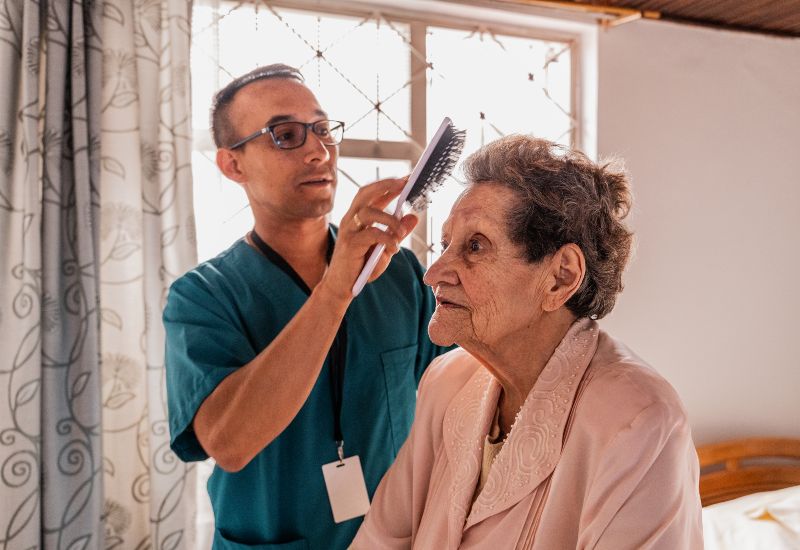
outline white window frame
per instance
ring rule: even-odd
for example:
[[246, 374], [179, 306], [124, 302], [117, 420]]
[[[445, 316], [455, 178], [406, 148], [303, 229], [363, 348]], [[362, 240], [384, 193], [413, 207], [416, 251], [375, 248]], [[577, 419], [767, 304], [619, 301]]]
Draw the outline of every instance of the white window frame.
[[[412, 76], [426, 70], [426, 33], [429, 26], [471, 31], [479, 29], [501, 35], [565, 43], [571, 50], [571, 86], [570, 113], [575, 121], [570, 136], [570, 145], [583, 151], [591, 158], [596, 158], [597, 85], [596, 68], [597, 23], [593, 20], [574, 16], [568, 18], [564, 13], [526, 7], [522, 2], [496, 2], [490, 7], [473, 2], [414, 0], [395, 2], [388, 0], [334, 0], [323, 2], [316, 0], [252, 0], [253, 5], [300, 10], [308, 12], [368, 18], [381, 17], [388, 22], [406, 24], [410, 31], [410, 72]], [[382, 160], [405, 160], [414, 166], [427, 140], [427, 84], [425, 78], [413, 78], [410, 87], [410, 141], [403, 141], [350, 139], [346, 135], [340, 146], [340, 157]], [[412, 250], [427, 265], [429, 258], [431, 238], [426, 213], [422, 214], [411, 243]], [[211, 150], [211, 140], [206, 131], [195, 134], [195, 150]]]

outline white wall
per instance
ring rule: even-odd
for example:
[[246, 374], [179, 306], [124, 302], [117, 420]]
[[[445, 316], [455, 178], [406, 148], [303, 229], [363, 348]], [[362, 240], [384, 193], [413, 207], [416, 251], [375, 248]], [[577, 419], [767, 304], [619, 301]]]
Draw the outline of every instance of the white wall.
[[623, 156], [634, 181], [635, 205], [631, 220], [637, 234], [637, 251], [627, 273], [625, 293], [604, 326], [645, 358], [675, 386], [687, 407], [698, 445], [728, 438], [758, 435], [800, 436], [800, 140], [800, 41], [641, 20], [599, 34], [599, 99], [598, 154]]

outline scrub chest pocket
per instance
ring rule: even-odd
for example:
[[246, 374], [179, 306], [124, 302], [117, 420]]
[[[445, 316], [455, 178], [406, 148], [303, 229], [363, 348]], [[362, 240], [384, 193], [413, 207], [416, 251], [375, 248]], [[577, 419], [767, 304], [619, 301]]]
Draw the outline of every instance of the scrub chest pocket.
[[386, 385], [387, 403], [394, 453], [398, 452], [408, 435], [413, 421], [414, 407], [408, 405], [415, 402], [416, 396], [415, 366], [418, 347], [417, 343], [412, 345], [383, 352], [380, 354]]

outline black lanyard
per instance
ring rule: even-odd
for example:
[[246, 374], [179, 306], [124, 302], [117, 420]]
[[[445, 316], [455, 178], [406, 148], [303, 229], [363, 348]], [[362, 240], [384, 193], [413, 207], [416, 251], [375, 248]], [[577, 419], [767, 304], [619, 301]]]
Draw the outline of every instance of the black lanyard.
[[[344, 442], [341, 425], [341, 413], [343, 398], [343, 387], [346, 361], [347, 341], [346, 320], [343, 318], [328, 353], [328, 357], [334, 424], [334, 439], [337, 445], [340, 460], [343, 460], [343, 446]], [[303, 292], [310, 296], [311, 290], [305, 282], [286, 260], [259, 237], [254, 229], [251, 234], [253, 242], [262, 253], [266, 257], [289, 276]], [[328, 239], [328, 245], [326, 253], [326, 263], [330, 263], [335, 243], [333, 232], [329, 230]]]

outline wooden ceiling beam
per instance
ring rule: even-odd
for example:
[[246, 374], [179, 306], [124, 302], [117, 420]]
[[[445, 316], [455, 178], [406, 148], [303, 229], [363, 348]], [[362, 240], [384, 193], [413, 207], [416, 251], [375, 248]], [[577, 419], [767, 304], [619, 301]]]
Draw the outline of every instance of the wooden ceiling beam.
[[[767, 4], [771, 7], [767, 10], [757, 3], [744, 9], [737, 0], [731, 0], [711, 4], [716, 9], [710, 12], [701, 2], [690, 3], [685, 6], [676, 3], [670, 7], [658, 11], [642, 8], [648, 5], [664, 5], [664, 3], [606, 0], [616, 5], [604, 5], [600, 2], [595, 3], [564, 0], [494, 0], [500, 4], [512, 4], [537, 8], [556, 9], [575, 13], [592, 14], [598, 16], [600, 24], [606, 27], [612, 27], [640, 19], [659, 19], [676, 23], [699, 26], [742, 32], [746, 32], [793, 38], [800, 37], [800, 0], [784, 0], [776, 4]], [[729, 5], [730, 18], [726, 19], [715, 17], [721, 8]]]
[[580, 2], [575, 2], [567, 0], [497, 0], [501, 3], [508, 3], [533, 7], [537, 8], [558, 9], [580, 13], [604, 16], [604, 19], [612, 21], [624, 19], [633, 20], [641, 18], [650, 19], [660, 19], [662, 14], [658, 11], [650, 10], [642, 10], [616, 6], [598, 5]]

